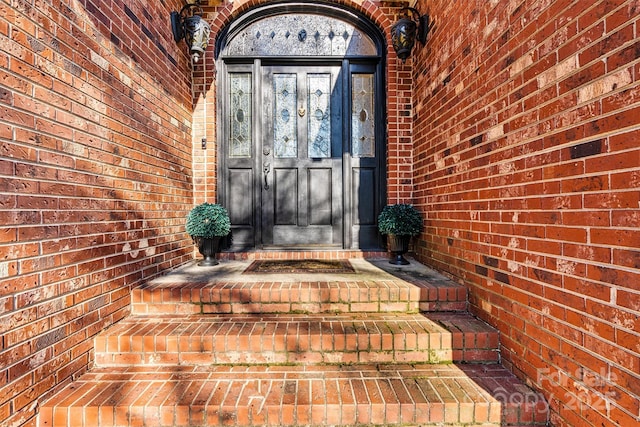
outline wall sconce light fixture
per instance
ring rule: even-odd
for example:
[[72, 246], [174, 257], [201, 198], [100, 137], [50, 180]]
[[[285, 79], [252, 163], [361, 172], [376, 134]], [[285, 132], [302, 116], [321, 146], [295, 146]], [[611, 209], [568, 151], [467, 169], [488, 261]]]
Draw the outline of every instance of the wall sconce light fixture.
[[[429, 16], [420, 14], [415, 8], [409, 7], [403, 7], [400, 11], [405, 13], [403, 17], [391, 27], [391, 40], [398, 57], [404, 62], [410, 55], [415, 42], [416, 38], [424, 45], [426, 43], [427, 35], [430, 29], [429, 24]], [[417, 23], [413, 18], [409, 16], [410, 11], [417, 19]]]
[[185, 5], [180, 12], [171, 12], [171, 22], [174, 39], [177, 43], [184, 38], [189, 48], [193, 62], [198, 62], [199, 58], [203, 55], [208, 45], [211, 30], [209, 25], [202, 17], [203, 11], [198, 2], [196, 3], [190, 3]]

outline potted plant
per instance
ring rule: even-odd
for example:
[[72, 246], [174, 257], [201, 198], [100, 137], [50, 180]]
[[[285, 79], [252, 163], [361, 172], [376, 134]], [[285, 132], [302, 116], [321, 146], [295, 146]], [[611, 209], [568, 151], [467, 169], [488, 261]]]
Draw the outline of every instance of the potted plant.
[[406, 265], [410, 263], [402, 256], [408, 251], [411, 237], [421, 233], [423, 225], [421, 214], [412, 204], [392, 204], [384, 207], [378, 218], [378, 228], [381, 234], [387, 235], [387, 249], [395, 255], [389, 262], [395, 265]]
[[204, 260], [199, 263], [200, 266], [211, 266], [219, 264], [214, 255], [218, 252], [221, 238], [229, 234], [231, 226], [230, 218], [226, 209], [220, 205], [205, 202], [195, 207], [189, 212], [186, 222], [186, 231], [192, 238], [194, 242], [198, 247], [199, 252], [204, 256]]

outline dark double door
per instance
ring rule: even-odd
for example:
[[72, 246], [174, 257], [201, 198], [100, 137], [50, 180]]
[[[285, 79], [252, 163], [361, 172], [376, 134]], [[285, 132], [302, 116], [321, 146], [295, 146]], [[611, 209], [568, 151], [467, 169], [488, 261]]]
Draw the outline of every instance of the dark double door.
[[221, 192], [223, 204], [229, 209], [233, 226], [232, 249], [269, 248], [312, 248], [375, 247], [378, 243], [374, 217], [380, 198], [380, 169], [374, 155], [371, 159], [351, 156], [352, 113], [353, 99], [350, 79], [344, 79], [344, 66], [264, 65], [259, 67], [229, 66], [227, 70], [227, 102], [221, 110], [227, 118], [224, 129], [227, 142], [221, 154], [223, 159]]

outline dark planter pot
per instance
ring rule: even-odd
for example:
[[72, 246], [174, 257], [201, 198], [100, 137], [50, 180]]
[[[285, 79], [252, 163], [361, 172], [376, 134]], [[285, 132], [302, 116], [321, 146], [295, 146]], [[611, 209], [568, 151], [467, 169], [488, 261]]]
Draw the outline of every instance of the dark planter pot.
[[411, 239], [411, 235], [393, 235], [389, 234], [391, 235], [387, 235], [387, 247], [389, 251], [393, 254], [393, 258], [388, 262], [395, 265], [406, 265], [411, 264], [403, 256], [409, 249], [409, 244]]
[[216, 254], [219, 250], [221, 237], [205, 238], [197, 237], [192, 238], [198, 247], [199, 252], [203, 255], [204, 259], [198, 263], [198, 266], [214, 266], [219, 264], [215, 257]]

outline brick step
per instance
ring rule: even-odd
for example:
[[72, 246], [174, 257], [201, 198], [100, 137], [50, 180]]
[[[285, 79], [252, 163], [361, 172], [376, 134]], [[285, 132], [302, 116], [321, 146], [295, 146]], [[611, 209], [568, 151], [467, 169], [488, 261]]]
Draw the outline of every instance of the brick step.
[[369, 313], [353, 315], [306, 315], [276, 314], [255, 316], [241, 315], [189, 316], [135, 316], [124, 320], [100, 334], [95, 341], [96, 363], [103, 366], [114, 365], [159, 365], [174, 364], [199, 365], [240, 363], [244, 364], [303, 363], [402, 363], [421, 362], [435, 363], [452, 362], [498, 362], [498, 331], [466, 313], [396, 314]]
[[391, 266], [386, 260], [351, 259], [350, 263], [354, 268], [354, 274], [246, 274], [250, 261], [221, 261], [220, 266], [205, 268], [191, 265], [180, 269], [167, 276], [153, 280], [132, 291], [132, 313], [137, 314], [199, 314], [282, 313], [329, 313], [447, 311], [464, 311], [467, 307], [467, 295], [466, 288], [423, 266], [415, 265], [404, 268]]
[[40, 407], [39, 427], [108, 426], [316, 426], [392, 425], [415, 426], [443, 425], [488, 426], [542, 426], [546, 424], [547, 407], [543, 397], [528, 388], [500, 365], [364, 365], [344, 366], [251, 366], [178, 367], [98, 368], [84, 375]]

